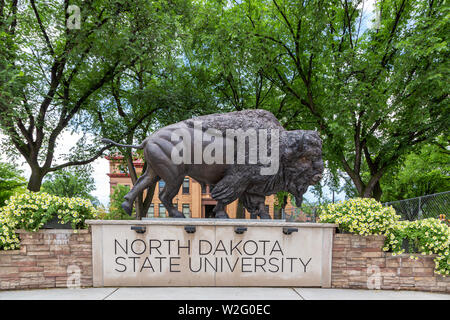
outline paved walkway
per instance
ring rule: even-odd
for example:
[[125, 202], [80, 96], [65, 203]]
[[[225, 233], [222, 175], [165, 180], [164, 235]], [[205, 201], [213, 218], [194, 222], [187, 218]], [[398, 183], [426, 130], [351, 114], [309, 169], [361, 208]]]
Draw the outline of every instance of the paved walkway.
[[226, 287], [128, 287], [124, 288], [95, 288], [73, 289], [50, 289], [28, 290], [0, 291], [0, 300], [32, 300], [36, 299], [45, 300], [166, 300], [170, 299], [181, 300], [189, 299], [194, 300], [265, 300], [269, 299], [284, 300], [450, 300], [450, 294], [407, 291], [367, 290], [335, 289], [309, 288], [274, 288]]

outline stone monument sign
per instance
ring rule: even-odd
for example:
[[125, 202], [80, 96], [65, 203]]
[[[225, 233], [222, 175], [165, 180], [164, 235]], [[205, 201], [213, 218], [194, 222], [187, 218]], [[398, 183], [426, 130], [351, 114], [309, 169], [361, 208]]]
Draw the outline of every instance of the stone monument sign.
[[150, 219], [138, 221], [110, 221], [92, 220], [88, 221], [92, 229], [93, 250], [94, 286], [300, 286], [331, 287], [331, 255], [334, 224], [299, 223], [276, 221], [228, 220], [206, 219], [193, 220], [179, 219]]

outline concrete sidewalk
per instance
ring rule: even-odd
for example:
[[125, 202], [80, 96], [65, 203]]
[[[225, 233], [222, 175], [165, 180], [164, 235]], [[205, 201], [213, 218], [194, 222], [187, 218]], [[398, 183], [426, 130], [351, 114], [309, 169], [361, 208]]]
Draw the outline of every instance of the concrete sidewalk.
[[309, 288], [270, 288], [266, 287], [260, 288], [248, 287], [129, 287], [121, 288], [95, 288], [73, 289], [48, 289], [30, 290], [0, 291], [0, 300], [167, 300], [171, 299], [180, 300], [188, 299], [193, 300], [450, 300], [450, 294], [407, 291], [369, 290], [335, 289]]

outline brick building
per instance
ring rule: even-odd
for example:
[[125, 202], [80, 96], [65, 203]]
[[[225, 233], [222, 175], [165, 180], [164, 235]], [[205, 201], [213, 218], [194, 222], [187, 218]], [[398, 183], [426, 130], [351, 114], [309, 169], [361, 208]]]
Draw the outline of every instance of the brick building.
[[[207, 218], [214, 217], [213, 211], [216, 201], [211, 198], [209, 185], [206, 185], [203, 189], [200, 183], [189, 177], [186, 177], [177, 195], [174, 197], [173, 202], [180, 212], [184, 213], [186, 217], [201, 218]], [[110, 194], [112, 194], [115, 186], [120, 185], [124, 185], [132, 188], [133, 184], [124, 164], [122, 156], [108, 156], [110, 171], [107, 175], [110, 177]], [[160, 189], [164, 187], [164, 181], [160, 180], [156, 186], [151, 206], [147, 217], [166, 217], [167, 213], [165, 208], [158, 196]], [[265, 203], [271, 217], [274, 218], [275, 206], [275, 196], [271, 195], [266, 197]], [[236, 218], [238, 206], [238, 200], [226, 206], [226, 211], [231, 218]], [[142, 171], [144, 163], [142, 159], [135, 159], [134, 162], [137, 174], [140, 175]], [[245, 218], [250, 219], [249, 213], [245, 209]], [[289, 202], [286, 209], [293, 208]]]

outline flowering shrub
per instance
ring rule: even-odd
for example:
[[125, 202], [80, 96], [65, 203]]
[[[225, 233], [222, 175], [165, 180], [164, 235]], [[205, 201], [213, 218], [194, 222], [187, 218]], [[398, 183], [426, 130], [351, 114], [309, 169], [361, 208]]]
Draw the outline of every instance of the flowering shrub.
[[[386, 242], [383, 251], [392, 251], [394, 255], [401, 254], [405, 252], [403, 244], [405, 240], [413, 244], [417, 251], [423, 255], [437, 254], [435, 260], [436, 268], [435, 272], [444, 276], [450, 274], [450, 228], [438, 219], [432, 218], [413, 221], [401, 221], [386, 233]], [[411, 259], [418, 259], [416, 255], [411, 255]]]
[[16, 234], [14, 230], [5, 222], [7, 221], [3, 221], [3, 217], [0, 217], [0, 250], [13, 250], [19, 248], [19, 239]]
[[450, 225], [450, 219], [447, 219], [445, 214], [441, 214], [440, 213], [439, 218], [441, 221], [442, 222], [448, 225], [449, 227]]
[[14, 233], [15, 229], [24, 229], [28, 231], [36, 231], [41, 228], [44, 224], [56, 217], [59, 223], [63, 224], [70, 223], [73, 229], [87, 228], [84, 222], [87, 219], [95, 219], [97, 214], [96, 210], [89, 201], [79, 198], [65, 198], [47, 194], [48, 193], [36, 193], [28, 191], [19, 195], [13, 196], [6, 202], [6, 206], [0, 208], [0, 249], [13, 249], [17, 247], [18, 241]]
[[321, 223], [335, 223], [339, 225], [339, 230], [362, 235], [379, 235], [383, 234], [399, 220], [400, 216], [396, 214], [395, 210], [391, 207], [385, 207], [379, 202], [371, 198], [355, 198], [333, 204], [328, 204], [322, 208], [322, 212], [319, 217]]

